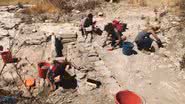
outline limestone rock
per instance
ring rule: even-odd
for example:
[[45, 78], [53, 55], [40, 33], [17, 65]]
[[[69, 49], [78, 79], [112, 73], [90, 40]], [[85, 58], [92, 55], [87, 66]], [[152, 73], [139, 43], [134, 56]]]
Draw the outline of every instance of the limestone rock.
[[11, 72], [7, 72], [3, 74], [3, 77], [7, 80], [13, 80], [14, 77], [14, 79], [18, 77], [17, 73], [12, 71]]
[[9, 5], [8, 8], [8, 10], [13, 10], [17, 9], [17, 6], [15, 5]]
[[2, 6], [0, 9], [1, 12], [8, 11], [8, 7], [6, 6]]
[[98, 15], [99, 16], [103, 16], [104, 15], [103, 12], [99, 12]]
[[3, 37], [8, 35], [8, 31], [1, 28], [0, 29], [0, 37]]
[[32, 32], [35, 33], [38, 31], [35, 29], [33, 29]]
[[98, 57], [88, 57], [88, 60], [91, 62], [99, 61], [101, 59]]
[[77, 71], [76, 76], [77, 74], [77, 79], [81, 80], [85, 78], [86, 77], [86, 73], [81, 72]]
[[81, 12], [78, 10], [73, 9], [72, 12], [78, 14]]
[[98, 55], [98, 54], [94, 52], [90, 52], [89, 54], [88, 52], [88, 57], [97, 57]]
[[103, 66], [104, 64], [105, 63], [101, 60], [102, 61], [97, 61], [95, 62], [95, 66]]

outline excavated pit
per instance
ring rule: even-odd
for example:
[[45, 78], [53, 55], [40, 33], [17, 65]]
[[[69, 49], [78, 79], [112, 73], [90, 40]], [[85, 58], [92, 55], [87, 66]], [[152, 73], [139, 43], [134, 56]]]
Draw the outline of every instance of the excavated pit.
[[[73, 23], [53, 23], [49, 20], [40, 21], [28, 16], [23, 16], [19, 17], [15, 16], [14, 12], [8, 12], [5, 6], [0, 9], [0, 45], [3, 45], [5, 49], [10, 47], [14, 57], [22, 59], [16, 64], [7, 64], [0, 76], [0, 95], [5, 102], [8, 99], [13, 102], [16, 98], [18, 104], [87, 104], [114, 104], [114, 97], [117, 92], [121, 90], [132, 90], [145, 99], [147, 103], [154, 104], [158, 103], [159, 104], [184, 104], [184, 92], [185, 90], [183, 86], [185, 76], [184, 71], [179, 69], [184, 69], [184, 58], [181, 58], [184, 52], [184, 41], [181, 37], [183, 33], [176, 30], [176, 28], [172, 26], [177, 23], [179, 18], [171, 15], [168, 15], [163, 18], [161, 22], [164, 33], [159, 34], [162, 41], [166, 42], [167, 46], [158, 50], [156, 53], [152, 53], [146, 54], [141, 52], [136, 49], [139, 55], [125, 56], [122, 54], [121, 49], [117, 49], [109, 53], [105, 48], [101, 47], [106, 36], [95, 36], [93, 43], [86, 42], [79, 32], [78, 29], [78, 20], [74, 20]], [[49, 88], [42, 78], [38, 77], [37, 63], [41, 61], [49, 61], [53, 55], [51, 47], [52, 47], [51, 34], [53, 32], [55, 33], [57, 38], [62, 38], [63, 47], [62, 51], [67, 60], [72, 63], [71, 69], [66, 71], [70, 76], [67, 76], [65, 81], [66, 85], [62, 85], [55, 92], [48, 92]], [[137, 33], [142, 29], [146, 21], [142, 20], [141, 17], [149, 17], [152, 21], [155, 17], [155, 15], [151, 9], [146, 7], [137, 8], [133, 8], [125, 4], [119, 4], [112, 9], [112, 4], [109, 4], [103, 13], [107, 16], [101, 18], [97, 18], [97, 25], [103, 29], [104, 24], [115, 18], [123, 18], [128, 24], [129, 30], [124, 34], [128, 37], [128, 41], [132, 41]], [[21, 81], [31, 77], [32, 78], [36, 78], [36, 86], [30, 90], [32, 98], [29, 97], [31, 96]], [[3, 68], [3, 63], [0, 59], [0, 67]], [[101, 10], [97, 9], [94, 13]], [[13, 9], [18, 8], [12, 6]]]
[[[16, 63], [12, 63], [6, 64], [5, 68], [2, 69], [1, 78], [0, 84], [2, 93], [1, 94], [2, 98], [1, 98], [0, 102], [6, 103], [8, 98], [13, 102], [16, 98], [17, 104], [29, 104], [33, 103], [40, 104], [59, 104], [57, 103], [64, 104], [70, 103], [73, 104], [101, 104], [107, 102], [106, 104], [112, 104], [113, 102], [112, 94], [119, 90], [119, 86], [114, 78], [113, 78], [96, 51], [94, 46], [89, 43], [85, 43], [82, 36], [78, 32], [78, 28], [74, 24], [64, 23], [66, 24], [50, 23], [31, 23], [27, 21], [25, 23], [25, 16], [24, 19], [18, 18], [12, 11], [11, 13], [2, 9], [0, 18], [1, 18], [0, 22], [1, 24], [0, 29], [2, 30], [0, 34], [0, 43], [5, 49], [9, 48], [11, 50], [13, 57], [21, 59]], [[53, 43], [51, 33], [54, 33], [57, 39], [62, 43], [60, 47], [63, 55], [68, 61], [72, 63], [72, 66], [70, 70], [66, 71], [65, 77], [61, 86], [59, 85], [58, 89], [53, 92], [49, 92], [49, 88], [47, 82], [42, 79], [38, 77], [38, 68], [37, 64], [42, 61], [49, 61], [48, 59], [53, 58], [53, 51], [54, 51], [56, 57], [56, 46], [54, 50], [52, 48]], [[29, 90], [24, 86], [24, 80], [29, 78], [35, 78], [35, 86]], [[0, 66], [3, 67], [3, 61], [1, 60]], [[9, 94], [4, 92], [9, 91]]]

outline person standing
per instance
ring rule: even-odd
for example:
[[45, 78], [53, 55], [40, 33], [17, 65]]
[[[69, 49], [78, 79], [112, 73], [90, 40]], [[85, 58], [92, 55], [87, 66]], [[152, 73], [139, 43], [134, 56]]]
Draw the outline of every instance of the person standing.
[[88, 35], [89, 33], [91, 37], [90, 39], [90, 42], [92, 42], [93, 36], [94, 23], [95, 24], [93, 21], [93, 14], [91, 13], [89, 13], [86, 18], [83, 19], [81, 23], [81, 28], [82, 36], [85, 37], [85, 41], [87, 39]]

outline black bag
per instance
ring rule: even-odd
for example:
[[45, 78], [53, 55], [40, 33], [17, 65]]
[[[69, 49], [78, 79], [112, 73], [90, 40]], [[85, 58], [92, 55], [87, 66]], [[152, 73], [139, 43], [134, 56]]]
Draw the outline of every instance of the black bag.
[[95, 28], [94, 31], [96, 34], [101, 36], [103, 32], [100, 28]]
[[127, 24], [125, 23], [121, 23], [122, 27], [122, 31], [120, 32], [125, 32], [128, 28], [127, 29]]

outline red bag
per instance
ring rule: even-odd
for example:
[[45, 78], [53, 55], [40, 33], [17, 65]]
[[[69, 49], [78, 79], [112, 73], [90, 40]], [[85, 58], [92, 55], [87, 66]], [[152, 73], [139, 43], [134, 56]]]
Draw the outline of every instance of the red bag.
[[115, 26], [116, 28], [120, 33], [122, 30], [122, 26], [118, 20], [113, 20], [112, 25], [113, 23], [114, 28]]
[[125, 32], [126, 29], [128, 29], [127, 26], [127, 24], [123, 23], [121, 23], [117, 20], [113, 20], [112, 25], [113, 23], [113, 27], [114, 25], [118, 31], [119, 32]]

